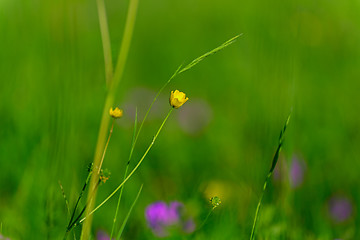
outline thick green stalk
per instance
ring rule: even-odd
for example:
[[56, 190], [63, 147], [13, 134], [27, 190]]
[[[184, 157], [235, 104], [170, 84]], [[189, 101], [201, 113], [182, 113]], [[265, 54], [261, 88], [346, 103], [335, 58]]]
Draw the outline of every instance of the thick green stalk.
[[[103, 112], [99, 134], [94, 159], [93, 165], [92, 176], [90, 182], [90, 187], [89, 187], [87, 200], [88, 206], [86, 212], [93, 208], [95, 197], [96, 199], [96, 192], [95, 187], [98, 181], [99, 177], [98, 171], [103, 151], [105, 144], [106, 133], [110, 118], [108, 114], [108, 110], [113, 104], [113, 99], [114, 99], [113, 95], [108, 95]], [[91, 226], [92, 219], [90, 217], [84, 224], [82, 230], [81, 239], [89, 239], [89, 235]], [[92, 196], [91, 192], [94, 192], [94, 196]]]
[[[122, 42], [118, 58], [116, 67], [115, 72], [109, 85], [109, 90], [106, 98], [101, 121], [97, 143], [94, 157], [93, 166], [93, 172], [90, 184], [88, 198], [88, 204], [86, 211], [86, 216], [92, 211], [96, 197], [97, 190], [95, 187], [99, 178], [99, 173], [95, 170], [99, 168], [101, 160], [102, 150], [104, 149], [106, 136], [107, 131], [110, 119], [108, 111], [113, 105], [116, 91], [118, 85], [121, 80], [127, 57], [130, 46], [136, 15], [137, 8], [138, 4], [138, 0], [130, 0], [129, 8]], [[92, 220], [92, 217], [90, 217], [84, 222], [81, 234], [81, 240], [85, 240], [89, 239]], [[90, 194], [94, 189], [94, 195]], [[107, 69], [108, 67], [104, 67]]]
[[124, 33], [117, 61], [113, 78], [111, 85], [113, 90], [116, 91], [118, 85], [123, 74], [124, 70], [124, 68], [128, 55], [132, 38], [136, 17], [138, 5], [138, 0], [130, 0], [128, 11], [128, 13], [125, 26]]

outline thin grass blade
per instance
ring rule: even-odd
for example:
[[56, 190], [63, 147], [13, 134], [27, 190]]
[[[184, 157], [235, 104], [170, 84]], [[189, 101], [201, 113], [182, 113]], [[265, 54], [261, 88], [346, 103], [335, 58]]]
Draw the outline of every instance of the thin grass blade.
[[66, 206], [66, 208], [68, 212], [69, 217], [70, 217], [70, 213], [71, 215], [69, 205], [65, 192], [60, 180], [59, 179], [58, 183], [61, 189], [62, 193]]
[[290, 113], [285, 123], [283, 128], [280, 133], [279, 142], [278, 146], [273, 159], [271, 167], [268, 173], [264, 183], [263, 188], [256, 210], [254, 220], [250, 237], [250, 240], [253, 240], [255, 237], [255, 233], [257, 221], [261, 205], [264, 194], [268, 183], [272, 175], [278, 160], [279, 156], [284, 140], [284, 136], [285, 132], [290, 120], [291, 113]]
[[[71, 214], [70, 212], [70, 209], [68, 201], [63, 187], [60, 180], [58, 180], [58, 183], [61, 189], [63, 197], [65, 201], [66, 206], [68, 214], [69, 218]], [[73, 230], [73, 234], [74, 240], [76, 240], [75, 232]], [[0, 232], [1, 234], [1, 230]]]
[[195, 59], [189, 64], [185, 66], [185, 67], [180, 70], [178, 74], [182, 73], [190, 69], [196, 65], [207, 57], [214, 54], [230, 45], [236, 41], [242, 34], [240, 34], [230, 39], [216, 48], [210, 51]]
[[279, 156], [283, 143], [284, 139], [284, 135], [289, 122], [290, 121], [291, 113], [290, 113], [287, 119], [281, 132], [280, 131], [279, 142], [278, 147], [274, 156], [271, 167], [269, 173], [271, 173], [272, 174], [274, 170], [278, 160]]
[[116, 239], [119, 240], [121, 236], [127, 222], [136, 203], [141, 193], [143, 186], [143, 184], [142, 184], [135, 199], [132, 204], [127, 214], [121, 227], [119, 231]]
[[[129, 158], [126, 167], [124, 175], [123, 181], [126, 179], [128, 170], [129, 168], [130, 161], [134, 148], [136, 134], [137, 126], [137, 120], [138, 116], [137, 112], [137, 108], [136, 107], [135, 116], [134, 128], [133, 132], [132, 143]], [[118, 212], [121, 200], [124, 187], [125, 186], [122, 186], [119, 196], [116, 210], [115, 214], [112, 228], [110, 238], [111, 240], [115, 229], [115, 228]]]

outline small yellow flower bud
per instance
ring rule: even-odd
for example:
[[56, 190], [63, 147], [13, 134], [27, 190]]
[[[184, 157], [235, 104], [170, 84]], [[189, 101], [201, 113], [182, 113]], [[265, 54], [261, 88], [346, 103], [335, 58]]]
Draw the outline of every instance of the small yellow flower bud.
[[116, 118], [121, 118], [123, 115], [123, 111], [117, 107], [113, 110], [114, 109], [110, 108], [109, 113], [111, 117]]
[[186, 96], [186, 94], [177, 90], [173, 91], [171, 91], [171, 95], [169, 101], [171, 106], [176, 109], [182, 106], [188, 99]]

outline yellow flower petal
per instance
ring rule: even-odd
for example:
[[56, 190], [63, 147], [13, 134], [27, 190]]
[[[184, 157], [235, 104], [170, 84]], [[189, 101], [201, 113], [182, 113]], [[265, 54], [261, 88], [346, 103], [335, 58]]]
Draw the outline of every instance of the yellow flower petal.
[[114, 109], [110, 108], [109, 113], [111, 117], [116, 118], [121, 118], [123, 115], [123, 111], [117, 107], [113, 110]]
[[171, 91], [171, 93], [169, 101], [171, 106], [176, 109], [182, 106], [188, 99], [186, 96], [186, 94], [177, 90], [173, 91]]

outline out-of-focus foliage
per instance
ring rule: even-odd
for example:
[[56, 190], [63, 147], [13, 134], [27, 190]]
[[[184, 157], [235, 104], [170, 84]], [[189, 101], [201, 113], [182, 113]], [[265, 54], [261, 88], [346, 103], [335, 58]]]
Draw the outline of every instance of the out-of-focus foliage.
[[[277, 144], [278, 134], [292, 107], [293, 111], [277, 170], [264, 198], [258, 226], [258, 239], [356, 239], [360, 236], [355, 227], [360, 225], [357, 208], [360, 203], [359, 183], [360, 104], [358, 92], [360, 88], [360, 3], [356, 1], [254, 1], [156, 0], [140, 2], [135, 31], [123, 80], [120, 85], [115, 103], [124, 110], [124, 117], [117, 120], [103, 166], [112, 171], [111, 177], [100, 189], [96, 200], [102, 201], [122, 180], [131, 143], [133, 122], [136, 106], [142, 119], [155, 94], [181, 63], [187, 63], [239, 33], [244, 33], [237, 42], [175, 79], [159, 98], [144, 127], [134, 153], [132, 167], [142, 155], [169, 109], [168, 97], [171, 89], [180, 89], [189, 96], [189, 101], [172, 115], [140, 169], [126, 185], [121, 208], [119, 228], [141, 184], [145, 187], [124, 231], [125, 239], [153, 239], [153, 234], [146, 224], [144, 213], [145, 207], [155, 201], [181, 201], [199, 225], [211, 208], [208, 198], [215, 196], [221, 197], [222, 205], [216, 208], [201, 231], [195, 233], [194, 239], [248, 239], [256, 205]], [[2, 235], [17, 239], [57, 239], [63, 236], [67, 222], [67, 212], [58, 181], [62, 182], [72, 208], [86, 178], [88, 164], [92, 161], [106, 90], [101, 40], [95, 1], [74, 0], [32, 1], [0, 0], [0, 220]], [[114, 59], [120, 45], [128, 1], [107, 0], [106, 4]], [[115, 197], [94, 214], [93, 233], [100, 229], [110, 232], [116, 203]], [[293, 181], [301, 171], [301, 183]]]

